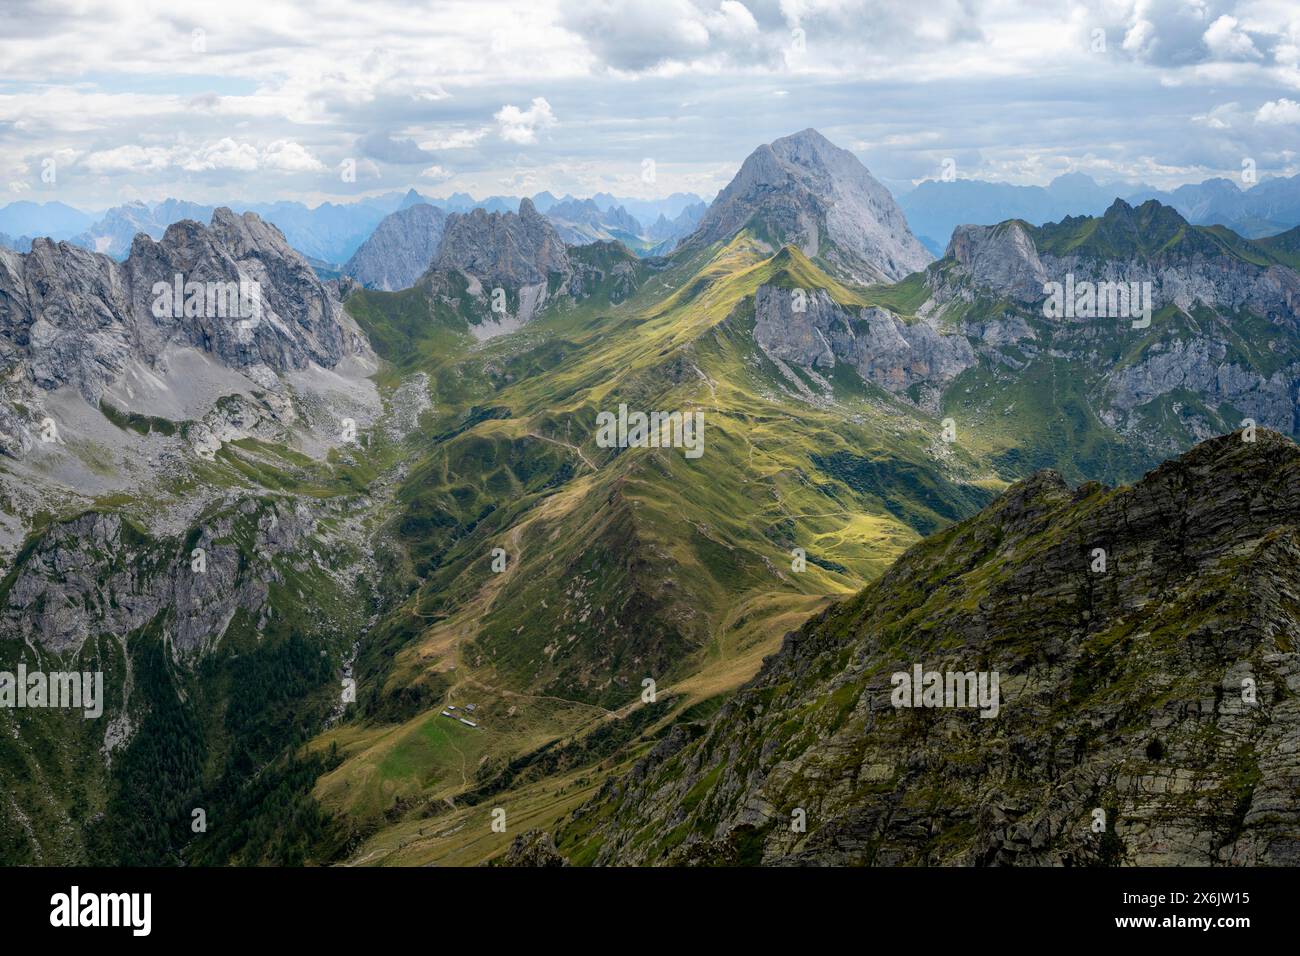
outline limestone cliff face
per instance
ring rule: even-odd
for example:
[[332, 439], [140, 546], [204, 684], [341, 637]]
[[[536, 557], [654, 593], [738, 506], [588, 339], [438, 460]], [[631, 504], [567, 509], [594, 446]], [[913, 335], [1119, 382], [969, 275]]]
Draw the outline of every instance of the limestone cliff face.
[[684, 247], [699, 247], [727, 240], [747, 227], [775, 246], [793, 244], [810, 257], [822, 260], [850, 281], [865, 283], [897, 280], [923, 268], [932, 258], [910, 231], [904, 215], [887, 191], [851, 153], [835, 146], [817, 131], [810, 129], [760, 147], [747, 158], [737, 175], [706, 211], [695, 232], [681, 242]]
[[424, 280], [434, 294], [452, 300], [469, 321], [475, 336], [486, 339], [515, 330], [534, 318], [556, 295], [567, 291], [568, 281], [574, 272], [563, 240], [548, 219], [538, 213], [530, 199], [522, 199], [518, 213], [489, 213], [481, 208], [448, 217], [438, 255]]
[[[239, 216], [224, 208], [216, 210], [208, 226], [187, 219], [169, 226], [160, 241], [138, 234], [124, 262], [65, 243], [37, 239], [28, 255], [0, 249], [0, 370], [5, 376], [0, 402], [0, 452], [19, 458], [31, 449], [51, 395], [69, 389], [94, 409], [111, 392], [112, 404], [174, 419], [201, 419], [221, 395], [256, 389], [272, 394], [271, 403], [289, 407], [285, 377], [318, 369], [334, 369], [348, 359], [369, 357], [369, 343], [342, 307], [336, 286], [324, 284], [276, 228], [250, 213]], [[191, 308], [185, 285], [200, 282], [204, 291]]]
[[756, 290], [754, 338], [769, 356], [795, 365], [829, 370], [839, 361], [848, 362], [863, 379], [902, 396], [919, 383], [931, 387], [931, 397], [976, 362], [975, 351], [965, 335], [941, 330], [935, 320], [907, 322], [887, 309], [872, 307], [855, 309], [838, 306], [824, 290], [814, 290], [796, 299], [794, 290], [765, 285]]
[[[45, 650], [60, 655], [76, 655], [87, 640], [99, 635], [127, 635], [166, 614], [168, 636], [179, 657], [192, 662], [216, 644], [238, 610], [244, 611], [261, 624], [269, 608], [269, 585], [284, 582], [275, 560], [289, 558], [301, 563], [303, 546], [319, 546], [317, 521], [305, 507], [261, 510], [254, 501], [244, 500], [185, 540], [152, 542], [135, 532], [121, 515], [88, 513], [52, 527], [17, 566], [0, 615], [0, 639], [22, 636]], [[236, 531], [252, 535], [253, 548], [247, 553], [236, 544]], [[201, 564], [196, 564], [196, 551], [202, 553]]]
[[1282, 263], [1235, 254], [1254, 245], [1233, 235], [1230, 240], [1211, 231], [1189, 226], [1176, 212], [1153, 201], [1136, 210], [1119, 200], [1102, 217], [1069, 219], [1035, 229], [1015, 220], [993, 226], [959, 226], [954, 232], [945, 257], [955, 265], [953, 269], [932, 271], [929, 278], [937, 300], [967, 297], [980, 290], [1006, 296], [1028, 307], [1040, 306], [1045, 299], [1044, 282], [1061, 282], [1070, 274], [1075, 282], [1151, 282], [1154, 308], [1173, 306], [1188, 313], [1200, 305], [1227, 314], [1243, 311], [1286, 323], [1293, 331], [1300, 327], [1300, 276]]
[[[955, 230], [945, 258], [907, 281], [925, 297], [911, 314], [836, 304], [823, 290], [803, 290], [808, 308], [796, 312], [790, 291], [762, 286], [754, 298], [756, 341], [774, 360], [823, 372], [840, 362], [850, 363], [863, 379], [931, 411], [937, 411], [965, 371], [979, 367], [984, 375], [970, 417], [1000, 416], [1037, 401], [1018, 390], [1021, 380], [1047, 377], [1058, 396], [1084, 395], [1087, 409], [1118, 441], [1135, 443], [1165, 456], [1249, 419], [1291, 435], [1300, 435], [1300, 275], [1275, 248], [1220, 230], [1189, 226], [1175, 211], [1152, 201], [1136, 209], [1118, 200], [1103, 217], [1081, 217], [1039, 227], [1012, 220], [995, 226], [962, 226]], [[1135, 328], [1140, 315], [1046, 315], [1048, 283], [1148, 285], [1152, 324]]]
[[430, 296], [448, 306], [468, 322], [470, 331], [481, 341], [516, 330], [558, 302], [580, 300], [602, 292], [615, 304], [631, 296], [651, 266], [642, 266], [631, 252], [617, 242], [599, 240], [568, 248], [554, 225], [536, 210], [531, 200], [523, 199], [518, 213], [489, 213], [480, 208], [469, 213], [449, 215], [437, 258], [420, 282]]
[[426, 203], [417, 203], [386, 216], [343, 268], [343, 272], [368, 287], [386, 291], [395, 291], [411, 287], [432, 264], [441, 243], [446, 217], [442, 211]]
[[[981, 513], [914, 546], [881, 580], [792, 633], [758, 676], [706, 724], [679, 725], [625, 776], [612, 782], [557, 835], [561, 853], [598, 846], [597, 864], [760, 863], [775, 865], [1025, 865], [1167, 864], [1296, 865], [1300, 859], [1300, 657], [1293, 637], [1300, 623], [1300, 449], [1281, 435], [1261, 431], [1251, 443], [1236, 432], [1204, 443], [1130, 486], [1111, 490], [1092, 482], [1072, 490], [1052, 471], [1016, 484]], [[925, 670], [998, 672], [1000, 707], [991, 719], [972, 709], [894, 707], [894, 673]]]
[[1040, 258], [1024, 223], [1013, 221], [995, 226], [960, 226], [954, 231], [946, 255], [956, 262], [977, 286], [1007, 292], [1026, 302], [1041, 301], [1043, 284], [1048, 281], [1049, 273]]
[[564, 243], [550, 222], [536, 210], [530, 199], [523, 199], [518, 213], [489, 213], [479, 207], [469, 213], [449, 215], [435, 267], [440, 270], [456, 270], [475, 278], [483, 285], [516, 288], [544, 283], [551, 274], [567, 275], [571, 271]]
[[[1192, 227], [1173, 210], [1153, 201], [1136, 208], [1117, 200], [1102, 218], [1080, 217], [1036, 228], [1014, 221], [992, 227], [964, 226], [955, 230], [945, 260], [926, 273], [931, 296], [921, 314], [942, 314], [956, 305], [1001, 299], [1009, 306], [988, 319], [1003, 326], [1026, 317], [1050, 329], [1053, 353], [1077, 364], [1081, 375], [1096, 377], [1095, 403], [1101, 419], [1117, 429], [1133, 431], [1136, 411], [1166, 396], [1191, 396], [1211, 408], [1226, 408], [1291, 435], [1300, 434], [1294, 400], [1300, 385], [1300, 356], [1295, 347], [1300, 328], [1300, 274], [1265, 248], [1226, 231]], [[1043, 320], [1044, 283], [1064, 283], [1068, 275], [1073, 283], [1149, 283], [1152, 312], [1167, 316], [1148, 331], [1133, 332], [1129, 319], [1073, 317]], [[1121, 361], [1109, 361], [1099, 354], [1098, 340], [1134, 338], [1138, 347]], [[1217, 428], [1195, 413], [1186, 422], [1195, 438], [1209, 437]]]

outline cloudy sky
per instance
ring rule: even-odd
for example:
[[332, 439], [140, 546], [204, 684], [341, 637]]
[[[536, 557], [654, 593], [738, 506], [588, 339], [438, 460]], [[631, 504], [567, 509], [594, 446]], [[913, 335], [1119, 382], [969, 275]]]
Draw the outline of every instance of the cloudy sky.
[[891, 186], [936, 177], [949, 157], [959, 176], [1041, 184], [1066, 171], [1168, 186], [1239, 172], [1249, 159], [1262, 175], [1300, 173], [1300, 4], [1292, 0], [1034, 0], [435, 0], [431, 2], [212, 0], [4, 0], [0, 65], [0, 201], [57, 199], [92, 210], [133, 199], [341, 201], [412, 186], [427, 194], [611, 193], [648, 198], [685, 190], [711, 197], [756, 145], [812, 125], [853, 152]]

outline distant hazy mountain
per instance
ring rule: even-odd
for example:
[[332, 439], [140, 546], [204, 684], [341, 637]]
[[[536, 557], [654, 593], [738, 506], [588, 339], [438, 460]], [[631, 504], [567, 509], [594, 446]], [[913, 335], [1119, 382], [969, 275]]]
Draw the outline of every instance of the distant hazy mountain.
[[[211, 218], [214, 207], [170, 199], [151, 206], [139, 200], [108, 209], [102, 218], [71, 238], [72, 243], [120, 260], [128, 253], [135, 235], [143, 233], [156, 240], [161, 238], [168, 226], [185, 219], [203, 222]], [[38, 228], [38, 234], [45, 235], [44, 231]]]
[[666, 255], [673, 251], [680, 240], [693, 232], [708, 209], [707, 204], [700, 202], [685, 208], [672, 220], [662, 214], [645, 230], [646, 237], [656, 243], [648, 252], [653, 255]]
[[1172, 206], [1193, 223], [1204, 225], [1225, 225], [1242, 235], [1253, 238], [1275, 235], [1300, 224], [1300, 175], [1266, 179], [1248, 189], [1241, 189], [1235, 181], [1221, 178], [1208, 180], [1200, 184], [1183, 186], [1168, 193], [1147, 189], [1129, 196], [1129, 202], [1138, 202], [1153, 198]]
[[708, 208], [707, 204], [700, 202], [687, 207], [673, 219], [662, 214], [645, 229], [645, 234], [649, 238], [661, 241], [665, 239], [686, 235], [696, 227]]
[[391, 291], [409, 288], [428, 269], [436, 254], [442, 238], [446, 213], [426, 203], [417, 203], [398, 210], [385, 217], [341, 270], [370, 288]]
[[[522, 197], [492, 195], [481, 200], [462, 192], [444, 198], [428, 197], [412, 189], [404, 194], [391, 193], [347, 203], [326, 203], [312, 208], [298, 202], [252, 203], [220, 203], [240, 213], [250, 211], [278, 226], [293, 247], [326, 272], [349, 260], [387, 214], [422, 203], [447, 213], [468, 212], [480, 207], [488, 212], [517, 212]], [[30, 236], [69, 241], [120, 260], [126, 256], [134, 238], [139, 232], [159, 240], [169, 225], [187, 218], [206, 223], [218, 206], [170, 198], [158, 203], [134, 201], [110, 208], [100, 215], [84, 212], [60, 202], [14, 202], [0, 208], [0, 235], [11, 237], [6, 244], [23, 252], [30, 247]], [[658, 200], [621, 199], [603, 194], [589, 201], [543, 192], [532, 198], [535, 208], [544, 214], [559, 204], [594, 203], [597, 220], [607, 227], [569, 232], [570, 241], [594, 241], [620, 238], [644, 255], [653, 243], [647, 238], [640, 242], [641, 222], [652, 222], [663, 213], [672, 219], [689, 206], [702, 202], [697, 195], [680, 193]]]
[[[280, 229], [293, 247], [306, 256], [329, 262], [345, 261], [369, 235], [380, 220], [397, 206], [397, 196], [392, 195], [346, 204], [326, 203], [314, 208], [295, 202], [252, 204], [231, 203], [229, 207], [238, 212], [254, 212]], [[135, 236], [141, 232], [158, 240], [171, 224], [186, 219], [202, 222], [209, 220], [216, 207], [172, 199], [151, 205], [138, 201], [111, 208], [97, 221], [72, 238], [77, 245], [120, 259], [126, 255]], [[37, 234], [44, 235], [44, 230], [38, 228]]]
[[927, 180], [897, 199], [913, 230], [930, 251], [939, 255], [957, 225], [990, 224], [1016, 218], [1037, 226], [1073, 215], [1099, 215], [1118, 197], [1136, 205], [1153, 198], [1177, 210], [1186, 220], [1197, 225], [1224, 225], [1249, 238], [1273, 235], [1300, 224], [1300, 177], [1266, 179], [1250, 189], [1241, 189], [1235, 181], [1219, 177], [1166, 192], [1149, 186], [1122, 182], [1100, 184], [1084, 173], [1061, 175], [1045, 187], [961, 179], [948, 182]]
[[1128, 194], [1134, 187], [1128, 184], [1101, 186], [1086, 174], [1069, 174], [1058, 177], [1046, 187], [1017, 185], [960, 178], [951, 182], [927, 180], [899, 198], [899, 202], [912, 229], [931, 252], [940, 256], [954, 229], [959, 225], [995, 223], [1010, 219], [1020, 219], [1036, 225], [1074, 215], [1089, 215], [1102, 213], [1116, 197]]
[[776, 248], [786, 244], [797, 245], [806, 256], [824, 262], [849, 279], [862, 283], [896, 280], [921, 269], [933, 258], [916, 239], [894, 198], [852, 153], [840, 148], [812, 128], [759, 147], [745, 161], [737, 175], [710, 206], [696, 231], [683, 241], [683, 247], [701, 247], [728, 240], [745, 230]]
[[28, 236], [22, 236], [14, 238], [0, 231], [0, 247], [6, 248], [19, 252], [26, 252], [30, 250], [32, 242], [32, 238]]
[[603, 209], [593, 200], [567, 199], [553, 204], [545, 214], [568, 245], [581, 245], [596, 241], [620, 240], [629, 245], [643, 245], [640, 241], [642, 230], [641, 224], [622, 207], [618, 206]]
[[605, 193], [596, 193], [591, 200], [603, 209], [620, 206], [643, 223], [654, 222], [661, 215], [671, 220], [677, 218], [687, 208], [703, 203], [707, 206], [708, 202], [705, 198], [693, 193], [682, 193], [678, 192], [661, 199], [639, 199], [627, 197], [618, 197]]
[[16, 201], [0, 208], [0, 232], [13, 236], [46, 236], [58, 240], [68, 239], [88, 226], [95, 217], [58, 201], [39, 203], [28, 201]]

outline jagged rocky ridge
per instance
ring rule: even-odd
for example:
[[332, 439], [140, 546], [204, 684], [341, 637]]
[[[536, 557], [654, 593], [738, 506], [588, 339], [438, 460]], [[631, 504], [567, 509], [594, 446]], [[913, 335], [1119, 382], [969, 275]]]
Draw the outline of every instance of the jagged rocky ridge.
[[[708, 724], [679, 725], [627, 774], [574, 814], [556, 841], [566, 854], [598, 846], [596, 864], [936, 865], [1294, 865], [1300, 861], [1300, 657], [1300, 449], [1281, 435], [1260, 431], [1252, 443], [1236, 432], [1204, 443], [1129, 486], [1111, 490], [1091, 481], [1072, 490], [1055, 472], [1041, 472], [1013, 487], [982, 512], [914, 546], [882, 579], [807, 623]], [[990, 720], [973, 710], [894, 708], [891, 675], [917, 665], [936, 670], [1000, 672], [1000, 711]], [[1106, 552], [1105, 571], [1096, 570], [1096, 548]], [[806, 830], [792, 824], [798, 809], [806, 815]]]
[[[236, 391], [224, 371], [272, 395], [269, 401], [288, 413], [290, 401], [280, 377], [315, 368], [334, 369], [351, 356], [364, 358], [370, 350], [364, 336], [342, 308], [337, 288], [323, 283], [276, 228], [251, 213], [239, 216], [224, 208], [216, 210], [208, 227], [187, 219], [170, 225], [159, 242], [138, 234], [124, 263], [70, 244], [38, 239], [26, 256], [0, 249], [0, 365], [6, 377], [0, 409], [0, 450], [15, 457], [31, 449], [50, 394], [69, 389], [94, 408], [108, 395], [115, 406], [174, 419], [201, 418], [223, 392]], [[176, 275], [186, 282], [239, 284], [255, 291], [256, 312], [219, 315], [206, 307], [178, 315], [159, 303], [156, 284], [174, 285]]]
[[798, 290], [772, 285], [759, 286], [754, 298], [756, 342], [773, 361], [828, 373], [839, 361], [850, 364], [862, 379], [901, 396], [914, 398], [925, 407], [937, 410], [941, 389], [977, 361], [971, 341], [932, 322], [909, 322], [888, 309], [871, 306], [856, 310], [838, 305], [825, 290]]
[[551, 222], [536, 210], [531, 200], [522, 199], [518, 213], [475, 211], [448, 216], [438, 255], [420, 283], [429, 295], [449, 306], [469, 323], [471, 332], [481, 341], [519, 329], [557, 300], [585, 298], [600, 286], [607, 290], [613, 303], [623, 300], [634, 291], [640, 280], [640, 269], [634, 256], [618, 242], [597, 242], [569, 249]]
[[[994, 226], [962, 226], [955, 231], [944, 259], [896, 287], [898, 297], [882, 306], [842, 306], [820, 290], [805, 290], [807, 309], [796, 311], [790, 290], [760, 289], [755, 301], [755, 338], [769, 355], [787, 363], [824, 371], [838, 361], [849, 362], [865, 379], [933, 412], [952, 406], [965, 373], [979, 374], [981, 406], [965, 413], [988, 418], [1029, 403], [1015, 391], [1037, 369], [1083, 394], [1090, 414], [1118, 437], [1167, 455], [1249, 418], [1289, 434], [1298, 434], [1295, 399], [1300, 385], [1300, 281], [1289, 236], [1251, 242], [1221, 228], [1192, 227], [1176, 212], [1153, 201], [1135, 209], [1117, 200], [1103, 217], [1075, 217], [1037, 228], [1015, 220]], [[1135, 328], [1129, 317], [1045, 317], [1046, 283], [1065, 283], [1068, 275], [1073, 283], [1150, 283], [1153, 319], [1149, 327]], [[1045, 371], [1062, 362], [1065, 374]]]
[[674, 251], [679, 241], [693, 232], [709, 207], [703, 202], [688, 206], [672, 220], [662, 214], [645, 231], [645, 236], [657, 243], [648, 251], [653, 255], [667, 255]]

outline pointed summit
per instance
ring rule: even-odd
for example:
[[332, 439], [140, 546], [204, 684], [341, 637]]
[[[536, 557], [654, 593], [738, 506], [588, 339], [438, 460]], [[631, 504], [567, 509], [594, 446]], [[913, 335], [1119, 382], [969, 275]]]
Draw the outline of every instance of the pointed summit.
[[427, 204], [428, 201], [412, 187], [405, 195], [398, 206], [398, 210], [403, 210], [419, 204]]
[[886, 188], [878, 182], [852, 153], [836, 146], [811, 127], [757, 148], [706, 212], [697, 229], [682, 245], [696, 247], [727, 240], [745, 229], [775, 247], [790, 243], [856, 283], [867, 283], [896, 280], [921, 269], [932, 259], [909, 230], [905, 217]]
[[428, 269], [436, 255], [442, 239], [446, 216], [440, 209], [422, 201], [411, 205], [405, 205], [384, 218], [343, 268], [344, 272], [371, 288], [392, 291], [408, 288]]

